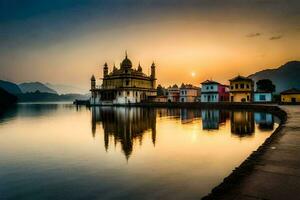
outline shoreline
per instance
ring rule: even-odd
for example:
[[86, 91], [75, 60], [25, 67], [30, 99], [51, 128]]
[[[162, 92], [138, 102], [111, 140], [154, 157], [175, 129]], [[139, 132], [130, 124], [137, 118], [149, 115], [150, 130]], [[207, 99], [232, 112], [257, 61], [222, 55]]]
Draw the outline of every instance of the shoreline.
[[[253, 172], [255, 167], [263, 156], [264, 156], [266, 152], [274, 142], [280, 139], [284, 134], [282, 130], [287, 121], [287, 117], [288, 113], [274, 104], [271, 109], [266, 109], [281, 119], [280, 120], [280, 124], [269, 137], [265, 140], [263, 144], [259, 146], [257, 150], [255, 150], [237, 167], [226, 177], [224, 178], [222, 182], [213, 188], [210, 193], [200, 199], [203, 200], [218, 199], [236, 199], [232, 197], [227, 198], [223, 196], [226, 194], [237, 186], [248, 176]], [[261, 106], [261, 108], [266, 108], [265, 106]]]

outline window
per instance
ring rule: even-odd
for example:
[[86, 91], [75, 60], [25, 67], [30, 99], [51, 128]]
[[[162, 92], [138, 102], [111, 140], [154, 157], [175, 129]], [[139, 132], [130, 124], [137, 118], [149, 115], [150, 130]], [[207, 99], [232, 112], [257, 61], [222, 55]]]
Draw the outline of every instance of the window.
[[238, 84], [235, 84], [235, 88], [238, 89]]
[[130, 94], [130, 92], [128, 90], [127, 93], [128, 97]]
[[206, 90], [210, 89], [208, 88], [210, 87], [206, 86]]
[[126, 80], [126, 86], [130, 85], [129, 84], [129, 80]]
[[243, 83], [240, 85], [241, 89], [244, 89], [244, 84]]
[[259, 95], [259, 100], [264, 101], [266, 100], [266, 96], [264, 95]]
[[211, 89], [213, 89], [213, 86], [211, 86]]
[[128, 70], [125, 70], [125, 73], [128, 73]]
[[250, 98], [248, 94], [247, 96], [247, 100], [248, 102]]
[[247, 89], [249, 89], [249, 84], [246, 85]]
[[119, 96], [121, 96], [121, 92], [118, 92]]
[[234, 89], [234, 86], [232, 84], [231, 89]]

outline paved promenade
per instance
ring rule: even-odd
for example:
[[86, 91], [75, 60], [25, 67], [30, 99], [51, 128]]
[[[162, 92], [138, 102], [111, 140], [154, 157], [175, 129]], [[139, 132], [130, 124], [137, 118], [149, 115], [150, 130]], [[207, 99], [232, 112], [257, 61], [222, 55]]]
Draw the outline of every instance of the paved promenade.
[[259, 159], [255, 165], [253, 171], [242, 179], [239, 183], [234, 185], [229, 191], [224, 193], [220, 196], [213, 198], [214, 199], [254, 200], [257, 199], [283, 200], [292, 199], [300, 199], [300, 106], [282, 106], [280, 107], [288, 113], [288, 117], [286, 122], [281, 130], [282, 135], [273, 141], [264, 154]]

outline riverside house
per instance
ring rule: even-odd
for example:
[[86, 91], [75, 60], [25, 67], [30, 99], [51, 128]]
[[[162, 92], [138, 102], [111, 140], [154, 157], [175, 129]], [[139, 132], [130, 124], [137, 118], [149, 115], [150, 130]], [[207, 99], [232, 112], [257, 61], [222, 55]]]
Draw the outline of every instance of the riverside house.
[[201, 91], [201, 102], [219, 102], [228, 101], [229, 99], [229, 91], [228, 86], [224, 85], [212, 80], [207, 80], [201, 83], [202, 86]]
[[179, 87], [175, 84], [176, 85], [170, 86], [168, 88], [168, 102], [179, 102], [180, 95], [180, 91]]
[[198, 95], [199, 91], [199, 88], [190, 84], [182, 84], [179, 90], [180, 90], [180, 102], [196, 102], [197, 100]]
[[244, 77], [239, 75], [239, 76], [229, 80], [230, 82], [230, 102], [252, 102], [253, 98], [253, 93], [254, 83], [252, 79]]
[[300, 103], [300, 90], [298, 89], [293, 88], [288, 90], [287, 90], [280, 93], [281, 98], [281, 102], [284, 103]]
[[261, 90], [257, 90], [254, 94], [254, 102], [272, 102], [273, 97], [272, 92]]

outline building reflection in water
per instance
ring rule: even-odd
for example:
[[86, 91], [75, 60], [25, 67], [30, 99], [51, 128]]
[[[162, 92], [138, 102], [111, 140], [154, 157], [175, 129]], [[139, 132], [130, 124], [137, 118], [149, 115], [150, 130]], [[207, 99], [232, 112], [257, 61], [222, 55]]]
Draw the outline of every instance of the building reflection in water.
[[229, 111], [213, 109], [206, 109], [202, 110], [196, 109], [176, 109], [162, 108], [158, 109], [148, 108], [111, 107], [110, 107], [92, 107], [92, 131], [93, 137], [95, 137], [97, 125], [101, 125], [104, 133], [104, 143], [106, 151], [109, 147], [111, 139], [116, 144], [120, 144], [121, 148], [127, 159], [129, 158], [132, 153], [135, 141], [142, 143], [144, 133], [148, 131], [151, 133], [153, 146], [156, 142], [156, 116], [161, 117], [170, 117], [181, 121], [182, 124], [192, 122], [196, 119], [202, 118], [202, 130], [216, 130], [225, 124], [230, 117], [231, 133], [240, 137], [249, 136], [253, 135], [255, 131], [255, 122], [257, 123], [259, 129], [268, 130], [272, 130], [274, 125], [274, 120], [272, 114], [260, 113], [255, 113], [255, 118], [253, 112], [247, 111]]
[[159, 117], [171, 117], [176, 119], [180, 119], [181, 123], [183, 124], [192, 122], [196, 119], [199, 119], [201, 116], [201, 111], [196, 109], [189, 109], [181, 108], [183, 109], [173, 108], [160, 108], [156, 110]]
[[202, 110], [201, 112], [202, 122], [202, 126], [203, 130], [208, 130], [219, 129], [219, 128], [220, 110]]
[[224, 125], [229, 117], [229, 115], [227, 111], [212, 109], [209, 110], [207, 109], [201, 111], [202, 122], [202, 126], [203, 130], [218, 130], [220, 125]]
[[152, 138], [152, 142], [155, 146], [156, 138], [156, 113], [154, 109], [135, 108], [121, 107], [92, 107], [92, 132], [94, 137], [96, 130], [96, 124], [101, 122], [104, 133], [104, 138], [105, 148], [108, 149], [109, 145], [110, 138], [113, 138], [115, 144], [120, 143], [122, 150], [128, 160], [132, 152], [135, 140], [139, 140], [142, 144], [143, 135], [146, 131], [151, 130]]
[[249, 136], [253, 134], [254, 132], [255, 127], [254, 126], [254, 116], [253, 112], [245, 111], [233, 111], [235, 112], [231, 112], [231, 133], [235, 135], [241, 136], [241, 137], [245, 136]]
[[187, 123], [189, 123], [198, 118], [200, 118], [201, 114], [200, 110], [183, 109], [182, 109], [180, 109], [180, 116], [181, 122], [182, 124]]
[[266, 113], [256, 113], [258, 112], [254, 113], [255, 123], [259, 124], [258, 125], [258, 128], [261, 130], [273, 130], [274, 126], [274, 118], [272, 114]]

